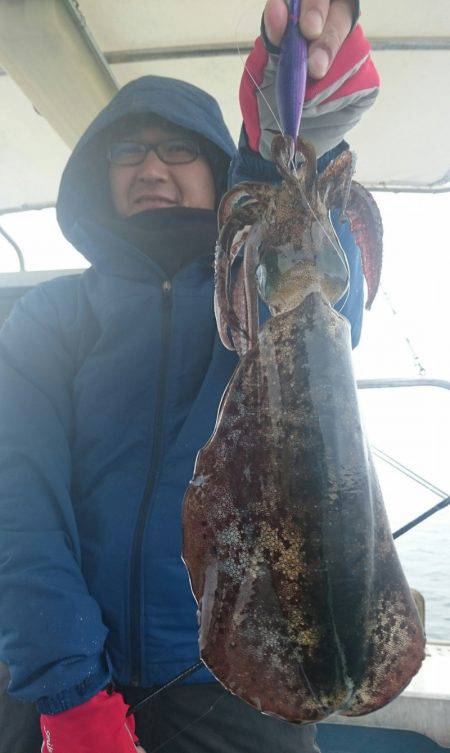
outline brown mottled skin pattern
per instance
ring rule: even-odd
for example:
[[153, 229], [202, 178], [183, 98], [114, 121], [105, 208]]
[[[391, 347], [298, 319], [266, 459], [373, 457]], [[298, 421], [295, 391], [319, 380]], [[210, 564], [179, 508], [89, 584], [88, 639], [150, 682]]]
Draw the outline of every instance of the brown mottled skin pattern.
[[[329, 166], [326, 177], [317, 179], [312, 146], [298, 142], [307, 164], [296, 174], [289, 168], [292, 146], [280, 136], [275, 142], [273, 155], [284, 179], [280, 189], [242, 184], [225, 197], [219, 214], [222, 225], [217, 261], [217, 316], [225, 345], [237, 347], [242, 357], [222, 399], [214, 434], [198, 456], [193, 478], [185, 497], [183, 516], [183, 553], [199, 608], [201, 658], [223, 685], [260, 710], [294, 722], [313, 722], [336, 712], [352, 715], [368, 713], [390, 702], [407, 684], [423, 660], [424, 637], [417, 611], [396, 554], [379, 488], [359, 418], [348, 322], [329, 305], [340, 298], [347, 285], [347, 271], [328, 217], [329, 205], [344, 208], [351, 192], [352, 156]], [[228, 284], [235, 234], [249, 223], [243, 269], [229, 295]], [[375, 257], [377, 227], [360, 232], [372, 245], [365, 268], [370, 270], [369, 296], [379, 277], [380, 253]], [[274, 315], [259, 331], [255, 319], [256, 269], [261, 293]], [[377, 214], [372, 206], [366, 216]]]

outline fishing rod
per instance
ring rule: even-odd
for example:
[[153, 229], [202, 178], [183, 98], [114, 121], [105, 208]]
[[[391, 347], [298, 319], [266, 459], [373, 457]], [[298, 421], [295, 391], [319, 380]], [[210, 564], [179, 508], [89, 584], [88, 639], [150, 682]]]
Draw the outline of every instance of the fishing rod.
[[450, 497], [446, 497], [434, 506], [396, 531], [393, 535], [394, 540], [413, 528], [426, 519], [440, 510], [446, 508], [450, 503]]
[[395, 539], [410, 530], [429, 517], [450, 504], [450, 496], [444, 491], [435, 486], [389, 455], [376, 447], [372, 446], [372, 453], [377, 456], [391, 466], [428, 490], [432, 492], [441, 498], [440, 502], [399, 529], [393, 534], [393, 538]]
[[151, 700], [174, 685], [190, 676], [205, 666], [202, 660], [199, 661], [179, 674], [163, 685], [155, 689], [150, 693], [148, 694], [142, 699], [130, 707], [127, 713], [127, 717], [137, 712], [138, 711]]

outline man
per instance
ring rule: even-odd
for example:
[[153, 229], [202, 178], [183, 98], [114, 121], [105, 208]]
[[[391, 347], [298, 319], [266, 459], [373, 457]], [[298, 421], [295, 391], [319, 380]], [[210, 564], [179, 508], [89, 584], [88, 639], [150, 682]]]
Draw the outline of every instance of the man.
[[[180, 551], [180, 508], [198, 449], [210, 438], [220, 397], [238, 360], [220, 344], [213, 315], [213, 252], [216, 233], [216, 207], [228, 181], [276, 179], [276, 171], [266, 159], [273, 127], [252, 79], [261, 81], [270, 95], [277, 59], [277, 48], [287, 19], [283, 0], [268, 0], [265, 11], [265, 28], [250, 57], [241, 90], [244, 126], [238, 155], [214, 100], [199, 89], [175, 80], [151, 76], [129, 83], [92, 123], [72, 154], [62, 178], [57, 207], [59, 224], [66, 236], [93, 264], [81, 277], [60, 278], [35, 289], [18, 303], [0, 336], [0, 609], [0, 657], [9, 665], [11, 698], [35, 703], [40, 714], [44, 753], [132, 753], [137, 743], [133, 716], [126, 717], [127, 706], [198, 661], [196, 612]], [[265, 717], [219, 687], [205, 667], [184, 683], [166, 691], [136, 715], [136, 732], [146, 751], [207, 751], [316, 751], [313, 727], [298, 727]], [[355, 11], [351, 0], [312, 0], [303, 3], [304, 30], [312, 40], [310, 66], [317, 80], [310, 82], [304, 126], [319, 148], [321, 168], [342, 149], [342, 134], [372, 100], [379, 81], [368, 58], [368, 46], [358, 26], [347, 38]], [[11, 699], [3, 705], [9, 724], [0, 732], [1, 753], [37, 753], [41, 746], [31, 708]], [[362, 283], [359, 254], [346, 223], [338, 231], [351, 268], [350, 294], [339, 306], [352, 324], [353, 343], [358, 342], [361, 319]], [[308, 27], [308, 12], [315, 10], [326, 24]], [[328, 75], [322, 52], [335, 63]]]

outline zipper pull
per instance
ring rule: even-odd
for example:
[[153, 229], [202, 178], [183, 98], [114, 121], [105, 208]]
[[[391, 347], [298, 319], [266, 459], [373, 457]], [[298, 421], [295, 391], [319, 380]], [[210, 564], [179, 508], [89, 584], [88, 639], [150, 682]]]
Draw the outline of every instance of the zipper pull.
[[170, 280], [165, 280], [162, 284], [162, 302], [164, 308], [171, 308], [172, 304], [172, 284]]

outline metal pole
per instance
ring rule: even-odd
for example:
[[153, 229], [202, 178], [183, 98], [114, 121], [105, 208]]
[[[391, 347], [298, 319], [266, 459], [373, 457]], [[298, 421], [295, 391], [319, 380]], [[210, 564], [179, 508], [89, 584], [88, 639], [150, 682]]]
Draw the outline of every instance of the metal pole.
[[25, 262], [23, 254], [21, 250], [17, 244], [13, 239], [4, 229], [0, 224], [0, 234], [8, 241], [15, 251], [18, 258], [20, 270], [21, 272], [25, 272]]

